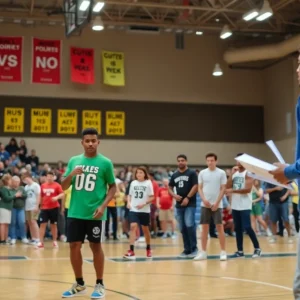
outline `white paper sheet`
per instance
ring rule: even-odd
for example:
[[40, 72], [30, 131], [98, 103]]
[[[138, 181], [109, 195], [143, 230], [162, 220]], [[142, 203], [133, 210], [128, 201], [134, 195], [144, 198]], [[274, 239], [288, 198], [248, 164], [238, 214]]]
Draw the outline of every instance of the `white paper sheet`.
[[240, 162], [243, 167], [249, 172], [249, 176], [260, 180], [266, 182], [271, 183], [275, 185], [284, 187], [288, 189], [292, 188], [288, 185], [284, 185], [276, 181], [273, 177], [273, 175], [269, 174], [269, 171], [275, 170], [277, 167], [271, 164], [251, 156], [247, 154], [244, 154], [234, 159]]
[[266, 143], [269, 147], [273, 153], [280, 163], [284, 164], [286, 163], [278, 149], [275, 144], [272, 140], [267, 141]]

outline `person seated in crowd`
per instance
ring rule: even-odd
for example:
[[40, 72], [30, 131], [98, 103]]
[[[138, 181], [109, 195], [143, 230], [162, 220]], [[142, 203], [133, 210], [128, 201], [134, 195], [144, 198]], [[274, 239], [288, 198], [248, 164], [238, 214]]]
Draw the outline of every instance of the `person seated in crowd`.
[[4, 162], [8, 160], [9, 160], [10, 156], [10, 153], [9, 152], [5, 150], [5, 148], [4, 144], [0, 143], [0, 161]]
[[10, 155], [14, 153], [15, 153], [20, 150], [20, 149], [17, 142], [15, 138], [11, 138], [9, 142], [6, 146], [5, 149]]

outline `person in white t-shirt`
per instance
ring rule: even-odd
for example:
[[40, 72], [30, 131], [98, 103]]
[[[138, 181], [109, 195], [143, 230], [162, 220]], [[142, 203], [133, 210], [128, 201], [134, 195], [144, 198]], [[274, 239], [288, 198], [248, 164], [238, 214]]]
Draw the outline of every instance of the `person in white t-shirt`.
[[[232, 169], [232, 175], [228, 178], [227, 187], [226, 191], [227, 195], [231, 195], [232, 199], [231, 204], [235, 230], [236, 232], [236, 236], [237, 252], [234, 253], [233, 257], [237, 258], [244, 257], [243, 244], [243, 240], [244, 230], [250, 238], [254, 248], [254, 252], [251, 258], [256, 258], [261, 256], [261, 251], [259, 243], [256, 235], [251, 225], [251, 221], [250, 217], [252, 206], [252, 195], [251, 193], [253, 185], [253, 178], [249, 177], [246, 169], [237, 161], [237, 165]], [[242, 153], [237, 155], [238, 156], [242, 156]]]
[[32, 241], [31, 244], [36, 245], [40, 242], [39, 235], [39, 228], [37, 222], [39, 215], [40, 195], [41, 191], [40, 186], [38, 183], [34, 182], [30, 173], [25, 173], [22, 177], [23, 182], [26, 184], [25, 188], [26, 194], [27, 192], [27, 197], [25, 201], [25, 212], [26, 220], [28, 224], [30, 231]]
[[225, 171], [217, 168], [217, 155], [213, 153], [208, 153], [206, 156], [206, 162], [208, 167], [200, 172], [198, 176], [198, 189], [200, 196], [202, 200], [201, 205], [201, 212], [200, 223], [202, 226], [202, 232], [201, 237], [202, 249], [194, 259], [195, 260], [207, 260], [207, 251], [206, 253], [208, 235], [210, 222], [212, 218], [216, 226], [218, 233], [221, 250], [220, 257], [221, 261], [227, 260], [227, 257], [225, 247], [225, 236], [223, 222], [222, 218], [223, 202], [222, 200], [225, 192], [227, 180]]
[[139, 225], [141, 225], [145, 238], [147, 246], [146, 257], [148, 258], [152, 258], [152, 254], [151, 250], [150, 241], [151, 237], [149, 228], [150, 224], [150, 205], [154, 199], [154, 195], [153, 186], [148, 176], [147, 171], [145, 167], [139, 167], [136, 171], [135, 176], [135, 180], [131, 182], [128, 198], [127, 208], [131, 211], [129, 212], [130, 232], [130, 248], [127, 253], [123, 256], [125, 259], [134, 260], [135, 258], [134, 245], [136, 238], [136, 232], [139, 228]]

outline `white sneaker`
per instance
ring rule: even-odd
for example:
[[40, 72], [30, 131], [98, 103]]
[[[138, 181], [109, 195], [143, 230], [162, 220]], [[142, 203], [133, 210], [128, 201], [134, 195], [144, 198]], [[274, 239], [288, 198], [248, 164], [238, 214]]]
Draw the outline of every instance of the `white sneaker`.
[[140, 244], [141, 243], [145, 242], [145, 237], [139, 237], [139, 239], [137, 240]]
[[206, 260], [207, 260], [207, 252], [205, 251], [200, 251], [196, 257], [194, 259], [195, 261]]
[[288, 241], [289, 244], [293, 244], [293, 242], [294, 242], [292, 238], [289, 238]]
[[269, 239], [269, 243], [276, 243], [277, 240], [276, 237], [272, 237]]
[[[10, 242], [11, 245], [15, 245], [16, 243], [16, 239], [11, 239]], [[8, 239], [7, 241], [9, 242]]]
[[268, 237], [272, 237], [272, 233], [270, 229], [268, 227], [266, 231]]
[[22, 243], [27, 244], [29, 243], [29, 240], [27, 238], [23, 238], [22, 241]]
[[227, 256], [226, 251], [221, 251], [220, 256], [220, 260], [222, 261], [226, 261], [227, 260]]

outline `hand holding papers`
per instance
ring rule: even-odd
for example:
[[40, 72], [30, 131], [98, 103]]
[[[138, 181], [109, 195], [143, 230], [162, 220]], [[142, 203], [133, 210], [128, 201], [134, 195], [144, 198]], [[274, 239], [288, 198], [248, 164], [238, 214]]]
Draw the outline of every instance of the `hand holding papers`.
[[274, 179], [273, 175], [268, 172], [273, 171], [277, 169], [277, 167], [276, 166], [256, 158], [251, 156], [247, 154], [244, 154], [240, 156], [235, 158], [248, 172], [248, 176], [266, 182], [279, 186], [290, 189], [290, 186], [283, 184], [280, 183]]

